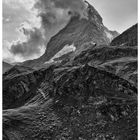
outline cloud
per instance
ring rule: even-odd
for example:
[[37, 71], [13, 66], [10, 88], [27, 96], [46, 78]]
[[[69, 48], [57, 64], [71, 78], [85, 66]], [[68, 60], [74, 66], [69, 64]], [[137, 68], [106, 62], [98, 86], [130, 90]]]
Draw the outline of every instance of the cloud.
[[[50, 16], [51, 17], [54, 19], [58, 20], [59, 18], [62, 19], [62, 17], [68, 15], [69, 13], [81, 15], [79, 16], [83, 17], [87, 16], [86, 13], [86, 7], [87, 9], [85, 2], [82, 1], [84, 0], [38, 0], [35, 5], [35, 8], [39, 9], [40, 14], [44, 13], [45, 14], [49, 16], [48, 18], [48, 20]], [[61, 17], [57, 17], [58, 14]]]
[[14, 41], [10, 48], [10, 51], [12, 54], [20, 56], [24, 58], [29, 58], [33, 56], [41, 53], [41, 49], [44, 45], [44, 41], [41, 31], [38, 29], [37, 28], [29, 29], [22, 28], [22, 31], [26, 38], [26, 40], [22, 42], [20, 40], [15, 42]]
[[12, 63], [18, 61], [24, 61], [22, 59], [16, 56], [12, 56], [14, 55], [9, 51], [9, 49], [11, 45], [8, 41], [4, 40], [3, 41], [3, 60], [7, 62]]
[[61, 8], [67, 10], [67, 8], [70, 12], [79, 14], [81, 17], [85, 17], [86, 15], [86, 8], [87, 8], [85, 4], [86, 3], [82, 1], [84, 0], [70, 0], [72, 1], [68, 0], [52, 0], [53, 3], [54, 1], [54, 3], [57, 8]]
[[10, 7], [14, 9], [19, 9], [24, 8], [28, 10], [34, 5], [35, 0], [3, 0], [2, 3], [5, 4]]
[[46, 37], [49, 41], [50, 37], [51, 37], [64, 27], [69, 21], [72, 15], [78, 15], [82, 18], [87, 18], [86, 11], [86, 4], [82, 1], [84, 0], [37, 0], [37, 1], [34, 6], [34, 8], [38, 10], [38, 15], [41, 19], [41, 24], [43, 29], [44, 29]]

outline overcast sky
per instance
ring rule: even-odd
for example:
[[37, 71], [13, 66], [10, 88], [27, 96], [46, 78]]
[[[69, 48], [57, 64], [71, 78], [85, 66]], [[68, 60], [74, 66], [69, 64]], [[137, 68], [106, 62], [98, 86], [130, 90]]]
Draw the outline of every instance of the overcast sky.
[[[7, 61], [9, 62], [22, 61], [29, 59], [33, 59], [39, 56], [43, 53], [44, 50], [42, 40], [40, 42], [40, 32], [35, 29], [41, 27], [40, 19], [35, 15], [37, 15], [35, 10], [31, 10], [31, 8], [34, 4], [34, 0], [3, 0], [3, 58]], [[137, 0], [86, 0], [88, 1], [94, 6], [102, 17], [103, 18], [103, 22], [105, 26], [112, 30], [115, 30], [121, 33], [122, 32], [137, 22]], [[38, 45], [34, 50], [33, 48], [29, 49], [27, 43], [23, 46], [20, 42], [25, 40], [26, 42], [27, 38], [30, 46], [35, 45], [32, 41], [34, 39], [38, 39], [39, 44], [36, 44], [41, 46], [38, 49]], [[21, 51], [17, 47], [22, 47], [22, 52], [27, 51], [27, 53], [25, 52], [23, 56], [21, 55], [16, 55], [14, 46], [15, 47], [16, 45], [16, 51]], [[24, 30], [24, 34], [20, 32], [23, 25], [25, 29], [25, 27], [29, 30]], [[12, 44], [14, 49], [12, 54], [10, 51]], [[27, 55], [30, 53], [28, 52], [34, 52], [30, 55]], [[37, 35], [33, 34], [37, 32], [38, 33]], [[62, 12], [61, 10], [60, 13]], [[23, 47], [25, 46], [26, 48]]]

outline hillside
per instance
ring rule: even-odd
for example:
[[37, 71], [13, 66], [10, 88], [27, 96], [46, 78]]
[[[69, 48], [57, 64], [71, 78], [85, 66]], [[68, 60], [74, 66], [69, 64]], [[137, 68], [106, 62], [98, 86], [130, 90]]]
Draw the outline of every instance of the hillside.
[[138, 38], [138, 24], [136, 24], [134, 25], [127, 30], [125, 31], [120, 35], [113, 40], [112, 39], [111, 45], [114, 46], [118, 45], [133, 46], [137, 46], [138, 44], [138, 40], [137, 42]]
[[11, 67], [12, 69], [12, 65], [9, 64], [5, 62], [2, 63], [3, 67], [2, 65], [3, 70], [3, 74], [4, 73], [10, 69]]
[[[87, 140], [100, 139], [114, 139], [123, 140], [136, 139], [137, 135], [137, 77], [135, 74], [137, 67], [136, 59], [137, 55], [137, 48], [131, 47], [122, 47], [100, 46], [94, 47], [90, 44], [86, 44], [85, 49], [84, 49], [72, 56], [70, 60], [60, 63], [50, 65], [48, 67], [19, 74], [14, 76], [4, 77], [3, 86], [3, 104], [4, 109], [3, 116], [4, 140], [12, 140], [21, 139], [30, 140], [35, 139], [39, 140], [54, 139], [54, 140], [61, 139], [83, 139]], [[130, 80], [129, 76], [130, 74], [134, 77]], [[131, 69], [131, 65], [134, 65], [133, 69]], [[107, 67], [108, 65], [112, 68]], [[117, 69], [122, 66], [119, 70]], [[130, 65], [130, 68], [127, 66]], [[125, 69], [124, 65], [126, 65]]]

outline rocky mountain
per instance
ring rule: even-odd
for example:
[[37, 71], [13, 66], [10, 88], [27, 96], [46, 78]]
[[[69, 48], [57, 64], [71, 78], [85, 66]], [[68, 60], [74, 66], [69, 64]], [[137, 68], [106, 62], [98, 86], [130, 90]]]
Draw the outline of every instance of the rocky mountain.
[[[106, 32], [110, 32], [102, 23], [102, 19], [95, 9], [89, 5], [89, 19], [80, 19], [76, 17], [73, 17], [67, 26], [51, 39], [43, 56], [36, 60], [24, 62], [24, 65], [17, 65], [12, 68], [3, 74], [3, 140], [137, 140], [137, 46], [133, 46], [133, 44], [112, 46], [108, 43], [110, 42]], [[27, 63], [32, 68], [27, 67]], [[116, 34], [114, 31], [112, 34]], [[132, 29], [129, 33], [131, 34]]]
[[121, 45], [130, 46], [137, 46], [138, 44], [138, 40], [137, 42], [138, 38], [138, 24], [136, 24], [134, 25], [120, 35], [113, 40], [112, 39], [111, 45], [116, 46], [116, 45], [120, 45], [123, 46]]
[[10, 69], [11, 67], [12, 69], [12, 65], [10, 65], [10, 64], [6, 62], [2, 62], [3, 73], [4, 73]]
[[120, 35], [115, 31], [111, 31], [104, 26], [103, 23], [102, 17], [99, 14], [94, 7], [89, 4], [88, 5], [87, 11], [88, 15], [87, 20], [86, 18], [82, 18], [82, 19], [77, 15], [72, 17], [71, 19], [64, 29], [63, 29], [59, 32], [53, 37], [51, 39], [47, 45], [46, 51], [45, 51], [44, 55], [37, 59], [32, 61], [32, 60], [27, 61], [22, 65], [27, 66], [36, 67], [43, 64], [48, 61], [54, 56], [67, 45], [72, 45], [73, 43], [77, 50], [77, 48], [81, 47], [81, 45], [88, 42], [92, 42], [98, 44], [98, 45], [107, 44], [105, 45], [110, 44], [111, 40], [117, 36]]
[[62, 139], [79, 140], [77, 139], [91, 140], [95, 139], [98, 140], [103, 139], [108, 140], [108, 139], [112, 140], [116, 139], [121, 140], [137, 139], [137, 73], [137, 48], [129, 46], [122, 47], [116, 47], [104, 45], [96, 47], [89, 43], [82, 46], [82, 50], [74, 52], [76, 53], [69, 54], [67, 61], [65, 59], [61, 60], [61, 63], [53, 63], [45, 68], [41, 68], [39, 69], [21, 73], [3, 76], [3, 109], [4, 107], [3, 116], [3, 140], [10, 140], [22, 139], [29, 140], [45, 140], [54, 139], [52, 140]]

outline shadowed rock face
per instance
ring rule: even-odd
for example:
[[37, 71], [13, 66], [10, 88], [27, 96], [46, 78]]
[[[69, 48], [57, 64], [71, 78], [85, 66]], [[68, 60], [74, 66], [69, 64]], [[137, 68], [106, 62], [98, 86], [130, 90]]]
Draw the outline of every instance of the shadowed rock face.
[[34, 88], [36, 84], [40, 83], [39, 82], [35, 80], [38, 80], [37, 74], [36, 72], [32, 73], [33, 71], [33, 69], [26, 67], [20, 66], [16, 65], [18, 66], [14, 66], [8, 71], [3, 74], [3, 103], [4, 101], [3, 108], [6, 109], [12, 108], [16, 107], [17, 104], [23, 105], [27, 99], [31, 96], [31, 97], [34, 95], [31, 95], [30, 90]]
[[111, 45], [114, 46], [118, 45], [133, 46], [137, 46], [138, 44], [138, 40], [137, 42], [138, 38], [138, 24], [137, 24], [133, 26], [124, 32], [120, 35], [116, 37], [116, 38], [112, 40]]
[[[25, 104], [26, 102], [27, 101], [32, 98], [35, 94], [36, 88], [42, 81], [44, 74], [43, 76], [44, 71], [42, 70], [38, 70], [40, 71], [29, 72], [17, 74], [13, 73], [8, 75], [5, 74], [3, 78], [4, 79], [3, 84], [3, 101], [4, 103], [3, 108], [6, 109], [14, 108]], [[13, 72], [15, 72], [14, 70]]]

